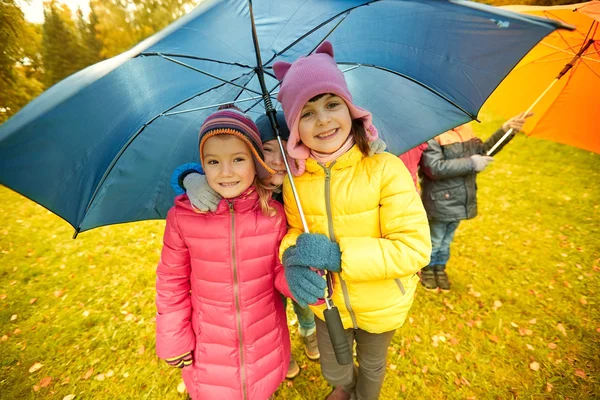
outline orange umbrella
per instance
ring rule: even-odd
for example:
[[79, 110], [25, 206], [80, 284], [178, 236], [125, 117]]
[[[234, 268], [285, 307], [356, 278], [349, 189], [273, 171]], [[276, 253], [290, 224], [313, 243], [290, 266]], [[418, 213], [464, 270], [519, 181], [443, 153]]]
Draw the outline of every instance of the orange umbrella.
[[485, 104], [483, 108], [506, 117], [513, 116], [526, 109], [533, 109], [535, 115], [529, 118], [525, 128], [529, 135], [600, 153], [600, 1], [595, 0], [589, 2], [564, 6], [539, 7], [535, 6], [513, 6], [501, 7], [509, 10], [561, 21], [575, 27], [574, 31], [557, 31], [549, 35], [531, 50], [498, 87]]

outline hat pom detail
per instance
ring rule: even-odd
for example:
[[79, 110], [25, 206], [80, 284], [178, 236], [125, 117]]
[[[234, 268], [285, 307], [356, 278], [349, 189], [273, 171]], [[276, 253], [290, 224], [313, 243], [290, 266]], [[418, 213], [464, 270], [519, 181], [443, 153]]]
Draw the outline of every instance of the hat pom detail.
[[328, 41], [324, 41], [323, 43], [319, 45], [315, 51], [315, 54], [326, 54], [333, 58], [334, 58], [334, 53], [332, 44]]
[[273, 70], [276, 77], [279, 81], [282, 81], [292, 65], [293, 64], [286, 62], [282, 61], [278, 61], [273, 64]]

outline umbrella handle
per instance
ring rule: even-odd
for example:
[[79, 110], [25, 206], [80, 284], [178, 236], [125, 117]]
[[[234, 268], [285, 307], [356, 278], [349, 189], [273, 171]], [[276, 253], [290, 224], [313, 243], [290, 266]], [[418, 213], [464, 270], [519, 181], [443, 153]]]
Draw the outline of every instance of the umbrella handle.
[[[338, 309], [335, 305], [331, 304], [331, 308], [326, 309], [323, 313], [330, 339], [338, 364], [343, 365], [347, 365], [353, 363], [353, 355], [347, 338], [344, 329]], [[330, 301], [328, 298], [326, 301]], [[330, 306], [328, 302], [328, 307]]]

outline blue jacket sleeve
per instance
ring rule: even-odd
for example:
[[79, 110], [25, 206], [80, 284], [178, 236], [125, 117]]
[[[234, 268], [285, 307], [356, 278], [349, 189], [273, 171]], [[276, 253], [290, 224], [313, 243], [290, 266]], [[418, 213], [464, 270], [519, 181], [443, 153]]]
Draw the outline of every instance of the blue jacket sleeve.
[[185, 188], [183, 185], [183, 180], [188, 174], [193, 173], [197, 173], [204, 174], [202, 167], [199, 163], [186, 163], [176, 168], [173, 173], [171, 177], [170, 183], [177, 196], [186, 193]]

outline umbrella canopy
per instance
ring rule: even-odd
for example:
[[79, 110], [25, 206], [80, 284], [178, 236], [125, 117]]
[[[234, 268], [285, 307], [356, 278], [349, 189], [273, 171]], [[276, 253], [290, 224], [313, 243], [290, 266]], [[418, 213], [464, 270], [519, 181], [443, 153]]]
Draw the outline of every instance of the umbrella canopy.
[[264, 112], [263, 86], [268, 88], [265, 99], [275, 101], [278, 85], [271, 68], [275, 60], [293, 61], [300, 56], [309, 54], [325, 39], [332, 41], [340, 67], [344, 70], [356, 104], [373, 111], [375, 124], [392, 152], [401, 153], [443, 131], [475, 118], [483, 102], [520, 59], [540, 40], [562, 24], [461, 0], [448, 1], [262, 0], [205, 1], [192, 12], [125, 53], [77, 73], [53, 86], [0, 127], [0, 182], [58, 214], [80, 231], [110, 224], [165, 217], [175, 195], [169, 185], [170, 174], [179, 164], [198, 160], [197, 133], [204, 118], [220, 104], [234, 102], [255, 117]]
[[510, 6], [504, 8], [529, 15], [533, 15], [562, 21], [575, 27], [574, 31], [558, 31], [548, 36], [529, 52], [502, 83], [485, 104], [484, 108], [508, 118], [528, 108], [558, 76], [568, 63], [573, 65], [540, 100], [533, 109], [535, 115], [529, 119], [525, 127], [528, 135], [553, 141], [600, 153], [600, 140], [598, 114], [600, 105], [600, 0], [563, 6], [539, 7], [531, 6]]

